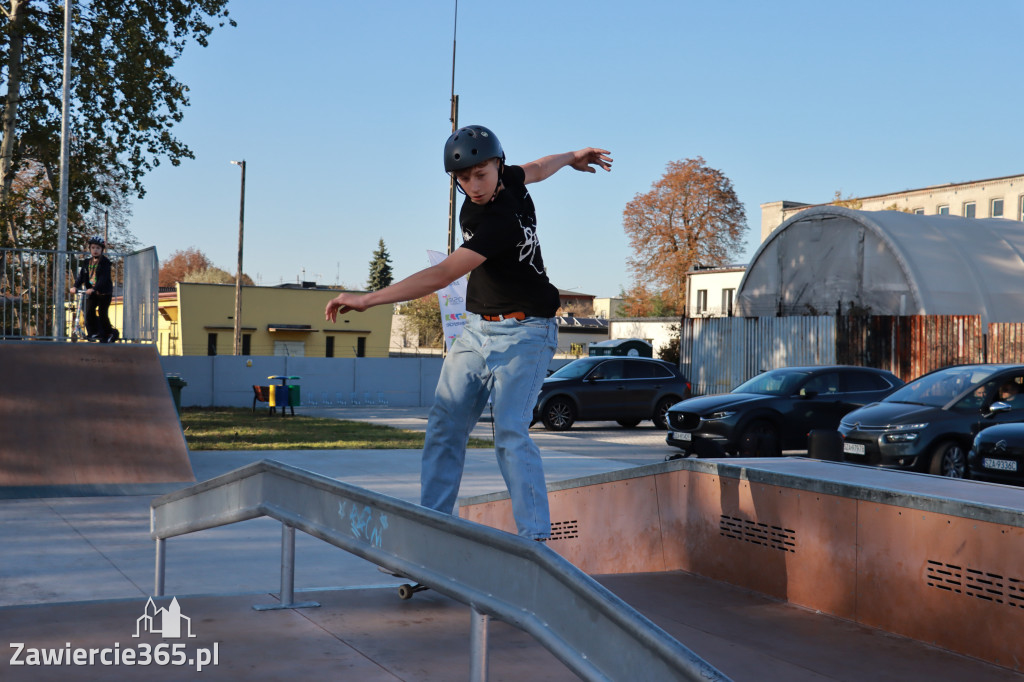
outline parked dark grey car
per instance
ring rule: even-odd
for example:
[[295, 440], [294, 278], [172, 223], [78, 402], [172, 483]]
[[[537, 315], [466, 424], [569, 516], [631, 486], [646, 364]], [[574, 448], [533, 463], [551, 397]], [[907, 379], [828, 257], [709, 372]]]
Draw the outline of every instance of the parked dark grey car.
[[1024, 365], [996, 364], [975, 364], [950, 367], [931, 372], [907, 384], [881, 401], [854, 411], [844, 417], [838, 429], [844, 438], [843, 455], [845, 461], [888, 468], [912, 470], [958, 478], [965, 477], [967, 470], [967, 455], [975, 436], [985, 428], [1001, 423], [1024, 421], [1024, 396], [1017, 397], [1017, 393], [1024, 393]]
[[1024, 486], [1024, 423], [1008, 423], [995, 425], [980, 432], [975, 438], [968, 456], [969, 478]]
[[633, 357], [584, 357], [569, 363], [545, 379], [534, 412], [534, 421], [541, 421], [548, 430], [562, 431], [570, 428], [576, 421], [614, 420], [624, 427], [633, 427], [650, 418], [658, 428], [665, 428], [665, 414], [669, 407], [690, 395], [690, 384], [675, 365], [661, 360]]
[[862, 405], [879, 400], [904, 383], [888, 371], [854, 366], [809, 366], [774, 369], [758, 375], [727, 393], [691, 398], [672, 407], [668, 412], [669, 430], [666, 440], [668, 444], [700, 457], [743, 456], [778, 456], [782, 450], [806, 449], [808, 432], [817, 429], [835, 430], [842, 416]]

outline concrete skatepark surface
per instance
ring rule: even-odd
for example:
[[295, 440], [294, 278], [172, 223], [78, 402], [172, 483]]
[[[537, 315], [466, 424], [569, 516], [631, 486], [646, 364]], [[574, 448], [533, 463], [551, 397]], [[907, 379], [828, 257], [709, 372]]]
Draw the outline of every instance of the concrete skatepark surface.
[[[470, 613], [465, 606], [429, 590], [403, 602], [395, 590], [403, 581], [382, 574], [374, 565], [300, 532], [296, 538], [296, 599], [319, 602], [316, 608], [255, 611], [252, 606], [276, 603], [280, 585], [281, 525], [269, 519], [258, 519], [168, 540], [165, 597], [154, 599], [158, 609], [170, 609], [173, 597], [193, 637], [172, 638], [138, 629], [147, 617], [154, 579], [155, 547], [149, 536], [150, 479], [138, 474], [122, 479], [121, 493], [98, 496], [35, 496], [0, 500], [0, 669], [1, 680], [237, 680], [456, 680], [468, 678]], [[1015, 672], [777, 601], [712, 580], [676, 571], [669, 573], [597, 576], [599, 581], [724, 673], [737, 680], [1021, 680]], [[260, 459], [274, 459], [415, 503], [419, 493], [419, 451], [362, 451], [187, 452], [188, 473], [200, 482]], [[661, 461], [669, 451], [661, 432], [584, 425], [565, 435], [536, 431], [549, 483]], [[490, 680], [568, 680], [577, 678], [527, 634], [492, 620], [488, 642]], [[469, 451], [461, 496], [484, 494], [504, 489], [492, 450]], [[319, 411], [322, 416], [361, 419], [411, 428], [426, 427], [425, 409], [335, 409]], [[105, 665], [98, 652], [155, 650], [161, 645], [182, 645], [181, 665]], [[95, 649], [93, 664], [29, 665], [43, 655]], [[197, 671], [198, 660], [213, 650], [218, 658]], [[481, 421], [473, 435], [489, 437], [490, 425]], [[168, 483], [166, 471], [161, 486], [184, 487], [188, 482]], [[3, 414], [9, 425], [12, 403], [4, 403]]]

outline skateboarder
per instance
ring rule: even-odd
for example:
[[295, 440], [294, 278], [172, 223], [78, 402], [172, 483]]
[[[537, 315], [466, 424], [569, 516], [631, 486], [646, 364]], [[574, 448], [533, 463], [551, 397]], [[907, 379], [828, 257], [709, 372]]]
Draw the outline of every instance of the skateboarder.
[[565, 166], [594, 174], [596, 166], [610, 172], [612, 161], [605, 149], [588, 148], [549, 156], [518, 166], [506, 164], [503, 149], [495, 134], [483, 126], [466, 126], [452, 133], [444, 147], [444, 169], [455, 176], [459, 190], [467, 196], [459, 214], [464, 244], [438, 264], [383, 289], [365, 294], [343, 293], [328, 302], [325, 317], [333, 322], [338, 314], [422, 297], [469, 273], [466, 325], [445, 359], [429, 418], [421, 470], [421, 505], [447, 513], [453, 512], [461, 480], [468, 437], [493, 392], [496, 456], [510, 496], [519, 536], [541, 540], [550, 537], [549, 511], [541, 457], [528, 432], [536, 399], [557, 344], [557, 325], [554, 317], [561, 302], [557, 290], [548, 279], [539, 245], [534, 204], [525, 186], [548, 178]]
[[91, 258], [82, 265], [70, 293], [75, 294], [80, 288], [86, 295], [85, 321], [90, 340], [98, 340], [103, 343], [115, 341], [117, 336], [109, 321], [108, 310], [112, 299], [113, 287], [111, 272], [111, 263], [104, 254], [105, 248], [105, 239], [97, 235], [89, 238], [88, 243]]

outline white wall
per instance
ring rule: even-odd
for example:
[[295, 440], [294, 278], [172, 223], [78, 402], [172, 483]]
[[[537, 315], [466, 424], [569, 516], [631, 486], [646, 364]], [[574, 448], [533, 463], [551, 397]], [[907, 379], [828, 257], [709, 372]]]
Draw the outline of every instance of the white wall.
[[[679, 318], [624, 318], [610, 320], [609, 327], [609, 339], [627, 339], [636, 338], [649, 341], [653, 348], [653, 356], [657, 359], [659, 350], [669, 344], [670, 339], [678, 334]], [[670, 331], [673, 326], [677, 328], [677, 332]]]
[[301, 388], [302, 401], [306, 403], [326, 392], [332, 400], [339, 391], [347, 402], [354, 391], [361, 401], [367, 391], [375, 401], [379, 393], [393, 406], [430, 406], [443, 360], [438, 357], [383, 358], [334, 358], [246, 356], [162, 356], [161, 361], [165, 373], [179, 375], [188, 385], [182, 389], [182, 406], [220, 406], [243, 407], [252, 405], [253, 385], [280, 384], [267, 378], [272, 375], [300, 376], [296, 382]]
[[[179, 375], [187, 384], [182, 390], [182, 406], [252, 407], [253, 385], [280, 384], [266, 378], [272, 375], [299, 376], [302, 401], [305, 405], [326, 391], [332, 400], [339, 391], [347, 402], [354, 391], [361, 401], [366, 392], [375, 400], [380, 392], [391, 407], [430, 407], [444, 359], [437, 357], [381, 358], [324, 358], [253, 356], [161, 356], [161, 363], [165, 373]], [[569, 360], [552, 360], [549, 369], [553, 371]]]
[[[722, 290], [730, 289], [737, 290], [742, 279], [745, 269], [711, 269], [688, 273], [687, 296], [687, 317], [716, 317], [727, 316], [728, 311], [722, 309]], [[707, 290], [707, 310], [698, 314], [698, 290]]]

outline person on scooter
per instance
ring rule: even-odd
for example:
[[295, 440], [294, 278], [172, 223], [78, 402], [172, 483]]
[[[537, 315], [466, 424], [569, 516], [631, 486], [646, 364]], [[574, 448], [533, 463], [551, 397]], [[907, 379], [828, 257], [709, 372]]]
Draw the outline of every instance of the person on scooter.
[[69, 290], [74, 295], [81, 289], [86, 295], [86, 325], [90, 340], [98, 340], [104, 343], [116, 341], [117, 335], [109, 320], [108, 313], [112, 298], [113, 288], [111, 273], [111, 263], [105, 255], [105, 239], [97, 235], [89, 238], [88, 243], [90, 258], [82, 264], [73, 287]]

